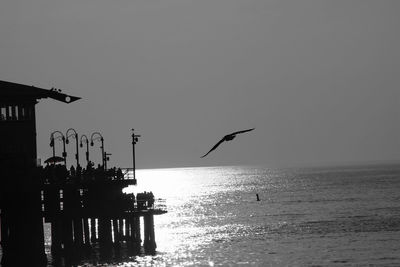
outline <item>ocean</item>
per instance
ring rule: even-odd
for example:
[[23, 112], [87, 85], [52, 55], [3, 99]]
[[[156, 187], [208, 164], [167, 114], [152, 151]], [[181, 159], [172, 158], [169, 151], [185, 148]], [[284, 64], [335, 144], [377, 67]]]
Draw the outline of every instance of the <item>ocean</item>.
[[[138, 185], [128, 189], [137, 192], [152, 191], [156, 197], [165, 199], [169, 213], [155, 217], [155, 236], [157, 244], [157, 253], [153, 256], [137, 256], [123, 263], [105, 264], [96, 266], [367, 266], [400, 266], [400, 165], [359, 166], [276, 169], [272, 168], [245, 166], [184, 168], [143, 170], [137, 170]], [[49, 231], [46, 230], [46, 250], [50, 251]], [[257, 201], [256, 193], [261, 200]]]

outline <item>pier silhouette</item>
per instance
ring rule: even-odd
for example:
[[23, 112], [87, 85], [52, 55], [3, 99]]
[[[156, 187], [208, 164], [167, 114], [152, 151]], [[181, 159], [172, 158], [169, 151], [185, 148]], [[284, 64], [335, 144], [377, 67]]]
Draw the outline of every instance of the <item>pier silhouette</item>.
[[[127, 186], [136, 185], [135, 166], [131, 169], [107, 168], [108, 153], [104, 151], [104, 139], [98, 131], [91, 136], [91, 146], [95, 140], [101, 140], [102, 162], [96, 169], [89, 158], [89, 141], [86, 135], [79, 137], [75, 130], [70, 127], [64, 136], [60, 131], [51, 132], [50, 145], [53, 149], [53, 155], [45, 161], [45, 167], [38, 164], [36, 142], [36, 123], [35, 106], [41, 98], [51, 98], [68, 104], [81, 98], [62, 93], [58, 88], [49, 90], [0, 80], [0, 167], [1, 171], [0, 186], [0, 236], [2, 253], [1, 266], [46, 266], [48, 261], [45, 253], [43, 223], [51, 223], [51, 254], [52, 264], [56, 266], [72, 266], [88, 259], [95, 259], [104, 262], [115, 261], [143, 253], [154, 254], [156, 250], [154, 223], [154, 216], [167, 213], [164, 199], [156, 199], [151, 192], [125, 194], [121, 190]], [[65, 146], [71, 136], [76, 140], [76, 165], [67, 170]], [[82, 148], [82, 141], [86, 141], [86, 165], [83, 169], [79, 162], [78, 139]], [[63, 140], [63, 151], [61, 157], [55, 154], [55, 140]], [[134, 148], [139, 136], [132, 133], [133, 157], [135, 156]], [[141, 217], [143, 221], [144, 237], [141, 236]]]

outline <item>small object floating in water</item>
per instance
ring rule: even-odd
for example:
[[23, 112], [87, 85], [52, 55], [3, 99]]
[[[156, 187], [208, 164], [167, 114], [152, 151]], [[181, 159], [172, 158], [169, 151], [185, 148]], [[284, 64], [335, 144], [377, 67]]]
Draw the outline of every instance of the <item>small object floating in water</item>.
[[256, 193], [257, 201], [260, 201], [259, 195], [257, 194]]

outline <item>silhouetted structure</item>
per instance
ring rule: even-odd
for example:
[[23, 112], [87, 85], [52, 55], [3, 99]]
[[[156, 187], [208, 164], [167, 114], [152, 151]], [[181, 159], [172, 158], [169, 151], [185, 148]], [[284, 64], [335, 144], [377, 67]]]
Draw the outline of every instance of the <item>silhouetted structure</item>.
[[[61, 158], [54, 155], [47, 162], [47, 166], [43, 168], [37, 164], [36, 145], [35, 106], [40, 98], [51, 98], [68, 103], [80, 98], [63, 94], [55, 90], [47, 90], [30, 86], [0, 81], [0, 168], [1, 172], [0, 183], [0, 231], [2, 254], [1, 263], [3, 267], [14, 266], [46, 266], [47, 262], [44, 246], [43, 219], [51, 224], [52, 243], [51, 248], [52, 256], [55, 266], [63, 261], [66, 266], [78, 263], [85, 258], [92, 258], [94, 254], [99, 255], [100, 260], [117, 259], [121, 256], [121, 248], [129, 255], [136, 255], [140, 253], [143, 240], [144, 253], [154, 253], [156, 248], [154, 229], [154, 215], [166, 213], [166, 207], [162, 200], [156, 200], [152, 193], [128, 194], [122, 194], [122, 188], [136, 184], [133, 169], [123, 171], [119, 168], [106, 169], [104, 164], [95, 170], [89, 159], [88, 142], [86, 135], [87, 154], [86, 152], [87, 166], [85, 170], [79, 165], [78, 150], [76, 155], [77, 166], [68, 171], [65, 165], [65, 157]], [[143, 216], [144, 228], [144, 236], [142, 241], [139, 218]], [[75, 140], [79, 139], [75, 131]], [[57, 165], [57, 161], [64, 163]]]
[[40, 199], [40, 187], [38, 183], [36, 166], [37, 162], [35, 111], [37, 100], [43, 98], [52, 98], [67, 103], [80, 99], [52, 90], [48, 90], [0, 80], [0, 168], [1, 172], [0, 183], [1, 234], [1, 243], [3, 254], [1, 262], [3, 266], [38, 266], [45, 265], [47, 260], [44, 249], [43, 232], [43, 224]]
[[[83, 169], [82, 174], [68, 172], [64, 165], [48, 165], [42, 170], [40, 175], [43, 179], [43, 194], [42, 198], [43, 212], [46, 222], [51, 223], [52, 237], [52, 245], [51, 249], [54, 263], [59, 264], [63, 258], [67, 266], [77, 264], [83, 259], [93, 259], [98, 251], [100, 261], [114, 261], [126, 256], [137, 255], [141, 253], [141, 245], [143, 240], [144, 253], [153, 254], [156, 248], [154, 229], [154, 215], [166, 213], [166, 208], [163, 200], [155, 199], [152, 193], [138, 193], [136, 197], [133, 193], [129, 194], [122, 193], [122, 189], [130, 185], [135, 185], [137, 180], [132, 177], [132, 170], [126, 170], [125, 175], [112, 168], [106, 171], [100, 166], [96, 169], [92, 169], [90, 162], [87, 167]], [[144, 227], [144, 236], [142, 241], [141, 232], [140, 217], [143, 217]], [[122, 255], [124, 250], [126, 255]]]

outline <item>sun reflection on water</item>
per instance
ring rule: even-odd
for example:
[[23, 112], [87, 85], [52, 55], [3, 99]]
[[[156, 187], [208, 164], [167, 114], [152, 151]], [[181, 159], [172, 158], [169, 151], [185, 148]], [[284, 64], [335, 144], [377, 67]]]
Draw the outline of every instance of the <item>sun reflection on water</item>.
[[[398, 207], [400, 180], [400, 170], [397, 166], [391, 173], [386, 169], [358, 170], [338, 169], [330, 170], [294, 169], [274, 170], [266, 168], [240, 167], [214, 167], [210, 168], [197, 168], [137, 170], [138, 185], [125, 189], [132, 192], [152, 191], [156, 198], [166, 199], [168, 213], [154, 217], [157, 254], [150, 256], [138, 255], [121, 264], [108, 266], [261, 266], [303, 266], [320, 265], [325, 266], [336, 265], [338, 258], [351, 265], [367, 265], [371, 262], [384, 266], [388, 263], [400, 263], [398, 240], [392, 236], [400, 231], [400, 211]], [[256, 201], [256, 193], [259, 193], [261, 201]], [[373, 255], [380, 255], [381, 259], [376, 259]]]
[[[222, 203], [230, 205], [243, 204], [238, 194], [232, 194], [228, 197], [225, 193], [249, 188], [251, 190], [257, 186], [244, 181], [249, 178], [241, 173], [239, 167], [228, 169], [224, 167], [211, 167], [207, 168], [156, 169], [150, 170], [138, 170], [136, 175], [139, 185], [130, 187], [125, 191], [134, 192], [152, 191], [156, 198], [166, 199], [168, 213], [155, 218], [157, 250], [161, 255], [174, 256], [166, 261], [170, 264], [184, 266], [191, 265], [214, 266], [213, 258], [204, 259], [205, 254], [211, 254], [206, 245], [211, 243], [224, 245], [228, 241], [232, 232], [240, 235], [248, 232], [239, 224], [226, 224], [229, 218], [235, 219], [235, 211], [223, 210]], [[199, 251], [203, 256], [193, 255], [191, 251]], [[223, 187], [215, 185], [223, 183]]]

